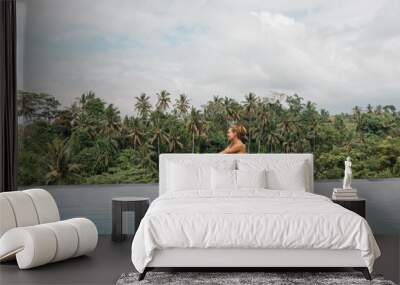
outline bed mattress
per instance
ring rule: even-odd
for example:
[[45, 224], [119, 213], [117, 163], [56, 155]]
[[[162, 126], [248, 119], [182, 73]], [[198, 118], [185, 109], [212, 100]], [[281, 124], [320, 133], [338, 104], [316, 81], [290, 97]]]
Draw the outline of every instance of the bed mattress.
[[142, 221], [132, 243], [132, 261], [138, 272], [143, 272], [144, 268], [153, 260], [156, 250], [171, 249], [287, 249], [354, 250], [359, 250], [366, 266], [372, 271], [374, 260], [379, 256], [380, 252], [369, 226], [364, 218], [334, 203], [326, 197], [306, 192], [257, 189], [247, 189], [239, 191], [221, 191], [217, 193], [212, 193], [193, 191], [172, 192], [164, 194], [154, 201]]

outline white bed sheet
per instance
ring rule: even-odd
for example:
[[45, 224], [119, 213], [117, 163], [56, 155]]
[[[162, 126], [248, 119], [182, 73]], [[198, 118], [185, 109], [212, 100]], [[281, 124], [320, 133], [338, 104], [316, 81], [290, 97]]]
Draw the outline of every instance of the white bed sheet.
[[132, 244], [132, 261], [136, 269], [141, 273], [152, 259], [155, 249], [178, 248], [261, 248], [284, 249], [358, 249], [367, 266], [372, 273], [374, 260], [379, 257], [380, 252], [368, 223], [360, 216], [334, 203], [326, 197], [305, 192], [293, 191], [283, 191], [259, 189], [248, 189], [237, 191], [220, 191], [216, 193], [193, 191], [173, 192], [164, 194], [154, 201], [141, 222]]

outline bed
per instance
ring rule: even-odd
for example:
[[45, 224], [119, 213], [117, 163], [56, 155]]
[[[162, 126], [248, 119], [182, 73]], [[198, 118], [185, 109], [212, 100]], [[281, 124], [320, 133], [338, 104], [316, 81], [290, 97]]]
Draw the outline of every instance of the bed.
[[210, 154], [162, 154], [160, 158], [159, 171], [159, 196], [151, 205], [136, 233], [132, 245], [132, 261], [136, 269], [141, 273], [138, 279], [143, 279], [147, 271], [156, 268], [232, 268], [243, 271], [249, 268], [292, 267], [350, 267], [362, 271], [366, 279], [370, 279], [374, 261], [379, 256], [380, 252], [368, 223], [360, 216], [334, 203], [328, 198], [313, 193], [313, 154], [248, 154], [232, 155]]

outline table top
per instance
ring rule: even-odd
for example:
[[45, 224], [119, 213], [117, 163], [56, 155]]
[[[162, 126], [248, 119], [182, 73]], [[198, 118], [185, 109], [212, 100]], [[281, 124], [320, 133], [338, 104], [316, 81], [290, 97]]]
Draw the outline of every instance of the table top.
[[343, 199], [337, 198], [333, 199], [332, 197], [332, 201], [347, 201], [345, 202], [350, 201], [350, 202], [354, 201], [352, 202], [357, 201], [366, 201], [366, 199], [361, 197], [357, 197], [359, 198], [351, 199]]
[[116, 197], [112, 198], [113, 201], [128, 202], [141, 201], [145, 201], [150, 200], [150, 198], [144, 197], [128, 196], [124, 196], [126, 197]]

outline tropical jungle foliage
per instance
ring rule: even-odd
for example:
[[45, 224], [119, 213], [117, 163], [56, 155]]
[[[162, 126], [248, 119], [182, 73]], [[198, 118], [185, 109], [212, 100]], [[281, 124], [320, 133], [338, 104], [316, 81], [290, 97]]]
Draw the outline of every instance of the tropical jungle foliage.
[[400, 114], [393, 105], [361, 108], [356, 106], [351, 114], [330, 115], [326, 110], [318, 110], [313, 102], [305, 102], [299, 95], [287, 96], [282, 94], [264, 98], [248, 93], [241, 103], [227, 97], [215, 96], [199, 109], [191, 105], [187, 96], [182, 94], [173, 102], [169, 93], [165, 89], [157, 94], [157, 103], [153, 107], [148, 94], [142, 94], [132, 99], [132, 111], [135, 115], [121, 117], [120, 111], [112, 104], [108, 104], [92, 92], [83, 93], [69, 108], [62, 108], [56, 97], [46, 94], [20, 91], [18, 96], [19, 132], [18, 179], [20, 185], [103, 183], [148, 183], [157, 181], [158, 154], [172, 152], [217, 153], [227, 145], [225, 132], [233, 122], [243, 124], [248, 130], [246, 141], [249, 153], [311, 152], [315, 154], [315, 179], [338, 178], [342, 176], [344, 158], [349, 155], [353, 158], [353, 173], [356, 178], [400, 177]]

